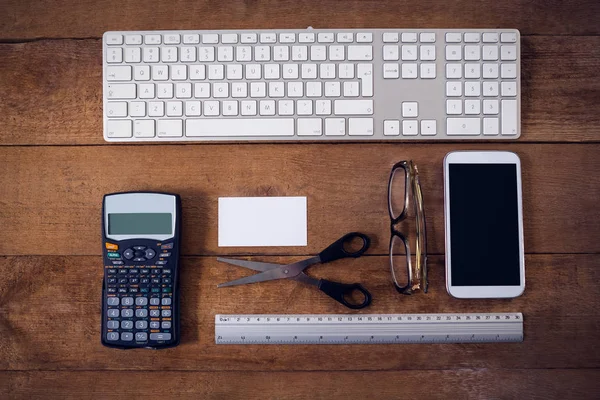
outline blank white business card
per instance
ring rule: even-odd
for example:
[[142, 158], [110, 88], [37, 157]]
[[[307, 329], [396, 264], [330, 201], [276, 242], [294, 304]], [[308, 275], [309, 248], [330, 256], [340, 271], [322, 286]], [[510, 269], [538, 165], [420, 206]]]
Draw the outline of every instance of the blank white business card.
[[307, 197], [221, 197], [218, 203], [218, 247], [261, 246], [307, 246]]

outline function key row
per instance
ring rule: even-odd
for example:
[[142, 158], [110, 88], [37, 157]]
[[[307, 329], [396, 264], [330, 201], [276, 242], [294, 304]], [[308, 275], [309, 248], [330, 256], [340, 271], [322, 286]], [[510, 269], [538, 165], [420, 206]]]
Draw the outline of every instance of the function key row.
[[387, 32], [382, 34], [382, 39], [384, 43], [396, 43], [400, 42], [405, 43], [416, 43], [418, 38], [420, 42], [425, 43], [434, 43], [436, 39], [435, 33], [431, 32], [423, 32], [418, 34], [414, 32], [407, 32], [403, 33], [393, 32]]
[[462, 40], [466, 43], [478, 43], [481, 41], [485, 43], [495, 43], [499, 42], [508, 43], [517, 43], [517, 34], [513, 32], [504, 32], [500, 34], [495, 32], [486, 32], [482, 34], [478, 32], [468, 32], [464, 33], [456, 32], [450, 32], [445, 34], [445, 39], [447, 43], [460, 43]]
[[262, 43], [268, 44], [273, 43], [331, 43], [335, 42], [342, 43], [369, 43], [373, 42], [373, 34], [369, 32], [362, 32], [358, 33], [346, 32], [335, 33], [331, 32], [323, 32], [316, 34], [311, 32], [303, 33], [278, 33], [271, 32], [267, 33], [226, 33], [184, 34], [182, 35], [174, 33], [161, 35], [162, 34], [129, 34], [125, 35], [117, 34], [107, 34], [104, 41], [109, 45], [142, 45], [140, 44], [153, 45], [162, 44], [169, 45], [190, 44], [230, 44], [243, 43], [247, 44]]

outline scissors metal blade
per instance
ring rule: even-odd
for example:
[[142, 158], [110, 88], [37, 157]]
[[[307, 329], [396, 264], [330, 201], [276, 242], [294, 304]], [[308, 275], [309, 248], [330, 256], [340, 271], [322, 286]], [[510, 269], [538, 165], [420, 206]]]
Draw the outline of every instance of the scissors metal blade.
[[259, 262], [237, 259], [217, 257], [217, 261], [226, 263], [234, 265], [261, 272], [268, 271], [272, 269], [280, 267], [282, 264]]
[[286, 274], [283, 270], [279, 268], [275, 268], [270, 270], [253, 275], [228, 282], [217, 285], [218, 288], [232, 286], [261, 282], [265, 281], [282, 279], [289, 278], [289, 274]]

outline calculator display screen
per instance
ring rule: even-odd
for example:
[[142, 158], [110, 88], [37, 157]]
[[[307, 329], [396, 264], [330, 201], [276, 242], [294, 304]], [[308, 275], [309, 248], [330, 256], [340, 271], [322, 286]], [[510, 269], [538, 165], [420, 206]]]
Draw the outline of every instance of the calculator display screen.
[[520, 267], [519, 228], [517, 180], [516, 164], [449, 164], [450, 199], [451, 273], [452, 286], [520, 286]]
[[173, 215], [170, 213], [108, 213], [108, 233], [112, 235], [147, 235], [172, 234], [173, 227], [172, 222]]

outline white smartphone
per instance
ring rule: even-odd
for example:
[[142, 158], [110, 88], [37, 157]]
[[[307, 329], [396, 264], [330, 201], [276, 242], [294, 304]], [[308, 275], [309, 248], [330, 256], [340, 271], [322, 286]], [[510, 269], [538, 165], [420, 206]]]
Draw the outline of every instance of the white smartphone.
[[446, 269], [446, 283], [448, 294], [458, 298], [510, 298], [519, 296], [524, 292], [525, 284], [521, 168], [520, 159], [515, 153], [500, 151], [458, 151], [448, 153], [444, 160], [444, 197]]

